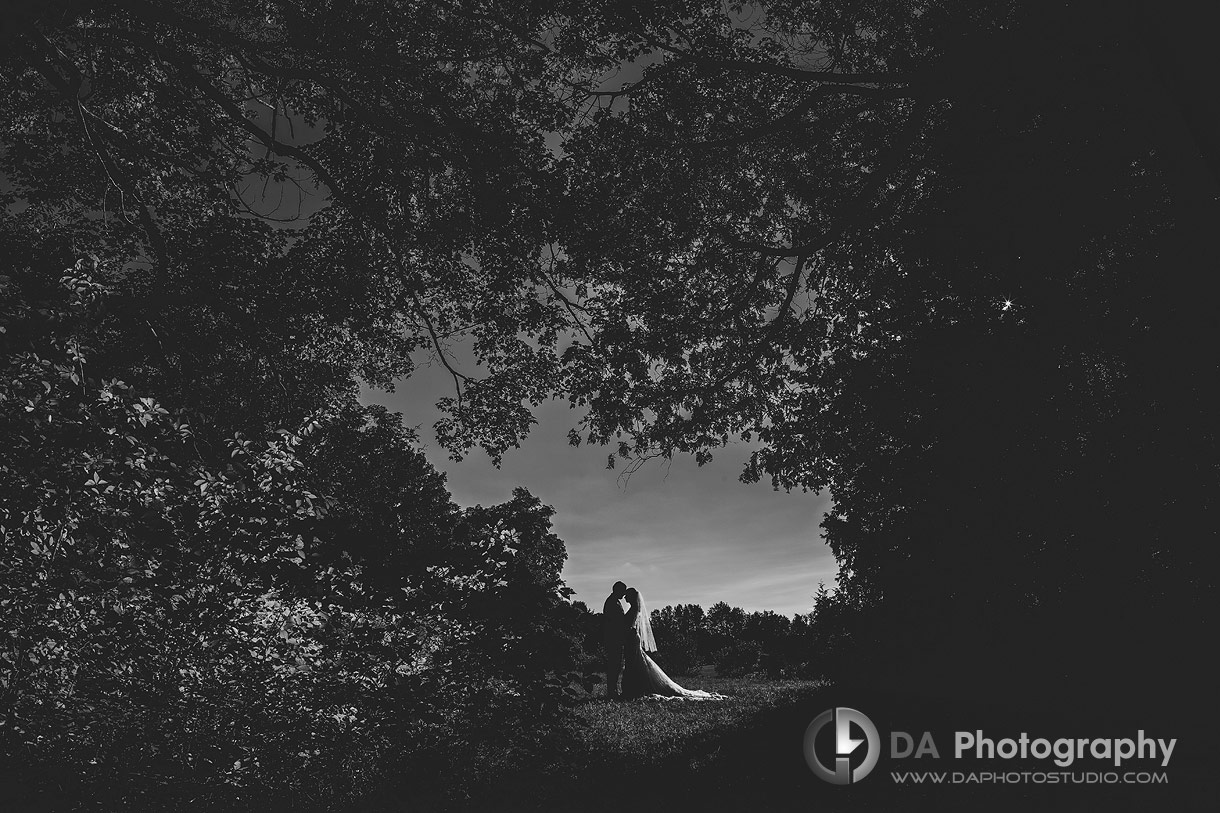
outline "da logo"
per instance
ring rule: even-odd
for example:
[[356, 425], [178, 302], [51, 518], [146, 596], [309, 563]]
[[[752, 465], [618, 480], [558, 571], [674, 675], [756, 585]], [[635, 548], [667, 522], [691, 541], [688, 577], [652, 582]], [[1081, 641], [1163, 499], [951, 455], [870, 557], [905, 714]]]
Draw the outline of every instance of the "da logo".
[[[877, 764], [881, 749], [878, 731], [869, 718], [861, 712], [851, 708], [837, 707], [820, 713], [809, 725], [804, 735], [804, 755], [809, 766], [815, 775], [831, 784], [844, 785], [859, 782], [871, 772]], [[833, 723], [835, 751], [834, 769], [827, 768], [819, 758], [815, 748], [815, 742], [823, 728]], [[853, 770], [851, 766], [851, 757], [863, 743], [867, 749], [864, 760]], [[852, 724], [864, 732], [865, 740], [852, 738]]]

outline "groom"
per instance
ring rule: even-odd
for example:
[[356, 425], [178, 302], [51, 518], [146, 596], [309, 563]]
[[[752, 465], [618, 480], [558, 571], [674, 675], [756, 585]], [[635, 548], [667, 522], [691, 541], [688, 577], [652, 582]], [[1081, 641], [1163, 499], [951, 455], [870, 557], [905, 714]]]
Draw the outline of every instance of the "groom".
[[624, 612], [621, 601], [627, 590], [627, 585], [620, 581], [613, 584], [612, 592], [604, 603], [603, 614], [604, 635], [603, 640], [607, 681], [607, 698], [613, 700], [619, 698], [619, 680], [622, 670], [626, 632], [624, 624]]

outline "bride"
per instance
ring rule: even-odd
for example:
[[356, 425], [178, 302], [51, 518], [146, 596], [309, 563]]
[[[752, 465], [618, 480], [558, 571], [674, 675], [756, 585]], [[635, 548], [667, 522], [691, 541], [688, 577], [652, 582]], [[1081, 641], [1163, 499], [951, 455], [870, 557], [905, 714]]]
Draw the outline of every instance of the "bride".
[[725, 696], [701, 690], [689, 690], [675, 683], [646, 653], [657, 651], [647, 609], [641, 596], [635, 588], [629, 588], [625, 595], [629, 608], [624, 618], [628, 628], [625, 646], [625, 659], [621, 696], [626, 699], [648, 696], [681, 699], [724, 699]]

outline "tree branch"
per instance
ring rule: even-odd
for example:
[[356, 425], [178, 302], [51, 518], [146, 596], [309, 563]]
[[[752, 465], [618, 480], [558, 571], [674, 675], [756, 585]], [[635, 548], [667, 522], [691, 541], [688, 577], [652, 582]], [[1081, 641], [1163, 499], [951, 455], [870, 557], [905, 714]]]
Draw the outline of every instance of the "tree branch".
[[702, 66], [725, 71], [733, 71], [786, 77], [808, 82], [826, 82], [845, 85], [852, 84], [908, 84], [910, 80], [899, 75], [883, 73], [843, 73], [828, 71], [814, 71], [791, 66], [777, 65], [769, 63], [707, 57], [688, 52], [682, 52], [671, 49], [683, 54], [692, 61]]
[[137, 214], [155, 257], [163, 264], [168, 263], [168, 247], [147, 206], [140, 198], [137, 190], [110, 153], [104, 142], [95, 136], [88, 124], [89, 115], [80, 101], [80, 91], [84, 78], [75, 65], [68, 63], [73, 79], [67, 80], [56, 70], [56, 66], [61, 66], [60, 53], [36, 28], [30, 26], [26, 29], [25, 48], [31, 63], [39, 72], [75, 109], [86, 139], [92, 147], [109, 181], [120, 193], [121, 206], [129, 194], [137, 204]]
[[[592, 336], [576, 313], [574, 308], [574, 304], [564, 295], [543, 270], [539, 268], [538, 272], [554, 295], [562, 301], [571, 316], [578, 327], [592, 345], [595, 342]], [[552, 265], [554, 263], [552, 250]]]
[[264, 145], [270, 152], [293, 158], [312, 171], [320, 183], [328, 188], [332, 195], [350, 205], [355, 202], [332, 175], [315, 159], [302, 149], [282, 142], [245, 116], [243, 110], [228, 96], [209, 81], [194, 65], [191, 60], [175, 50], [165, 47], [148, 35], [130, 31], [108, 30], [103, 33], [143, 46], [177, 68], [186, 81], [197, 88], [223, 111], [229, 119]]
[[922, 102], [916, 106], [899, 136], [866, 183], [853, 202], [840, 211], [836, 222], [818, 237], [803, 243], [789, 247], [778, 247], [753, 244], [737, 241], [736, 246], [767, 256], [780, 257], [793, 257], [816, 254], [833, 244], [865, 214], [869, 211], [869, 205], [876, 194], [884, 185], [917, 135], [929, 105]]
[[776, 316], [763, 329], [763, 333], [741, 360], [722, 376], [710, 387], [704, 388], [705, 392], [717, 392], [749, 365], [755, 362], [759, 353], [765, 345], [771, 341], [773, 335], [786, 319], [804, 273], [807, 257], [799, 256], [786, 287], [785, 298]]
[[592, 91], [574, 83], [567, 83], [570, 87], [584, 92], [587, 98], [608, 98], [612, 101], [620, 97], [629, 95], [662, 76], [686, 63], [682, 58], [664, 62], [645, 76], [633, 83], [625, 86], [616, 91]]
[[748, 129], [737, 135], [727, 139], [712, 141], [695, 142], [692, 146], [702, 149], [712, 149], [735, 146], [797, 126], [803, 117], [814, 107], [816, 102], [830, 95], [855, 95], [869, 98], [886, 99], [902, 98], [906, 96], [905, 92], [890, 88], [875, 88], [867, 86], [827, 84], [814, 89], [802, 102], [786, 113], [771, 121]]
[[[453, 379], [456, 392], [458, 410], [460, 414], [463, 406], [463, 394], [461, 383], [470, 380], [469, 376], [459, 372], [449, 363], [439, 337], [431, 320], [417, 295], [413, 292], [409, 294], [416, 311], [425, 324], [440, 362], [450, 374]], [[397, 252], [393, 254], [397, 258]]]

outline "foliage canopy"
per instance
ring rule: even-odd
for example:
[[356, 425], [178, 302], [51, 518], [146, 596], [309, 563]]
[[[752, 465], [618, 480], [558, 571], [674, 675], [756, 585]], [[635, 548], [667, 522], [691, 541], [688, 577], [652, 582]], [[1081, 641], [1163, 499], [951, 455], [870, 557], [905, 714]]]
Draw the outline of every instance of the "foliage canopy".
[[[437, 435], [455, 457], [480, 447], [498, 461], [531, 427], [530, 407], [558, 395], [587, 411], [572, 441], [617, 444], [609, 462], [691, 452], [701, 461], [738, 438], [758, 444], [745, 478], [832, 492], [837, 505], [823, 527], [843, 572], [834, 616], [852, 628], [862, 676], [940, 656], [946, 675], [961, 675], [962, 640], [995, 640], [970, 662], [993, 667], [1020, 640], [1027, 664], [1124, 662], [1126, 641], [1147, 647], [1148, 674], [1213, 612], [1215, 497], [1214, 359], [1206, 356], [1215, 290], [1207, 268], [1217, 189], [1216, 119], [1197, 98], [1199, 66], [1169, 47], [1169, 23], [1138, 5], [1040, 4], [774, 2], [755, 6], [706, 2], [326, 2], [104, 0], [18, 4], [3, 35], [0, 327], [5, 608], [17, 629], [3, 688], [9, 705], [74, 685], [77, 662], [89, 662], [97, 698], [172, 697], [173, 658], [154, 668], [143, 647], [184, 658], [218, 631], [301, 627], [326, 631], [337, 612], [356, 653], [389, 624], [402, 633], [401, 652], [453, 653], [452, 671], [403, 669], [417, 701], [444, 719], [468, 681], [495, 697], [549, 704], [562, 658], [543, 667], [521, 654], [564, 631], [529, 619], [560, 616], [562, 544], [550, 534], [548, 509], [523, 492], [505, 507], [458, 510], [394, 417], [356, 406], [357, 381], [390, 387], [429, 352], [454, 378]], [[332, 657], [325, 696], [399, 684]], [[489, 673], [474, 656], [510, 641], [525, 643]], [[521, 610], [489, 626], [488, 594]], [[468, 346], [483, 372], [461, 369], [451, 350]], [[271, 654], [256, 669], [300, 668]], [[1093, 631], [1083, 647], [1062, 618]]]

